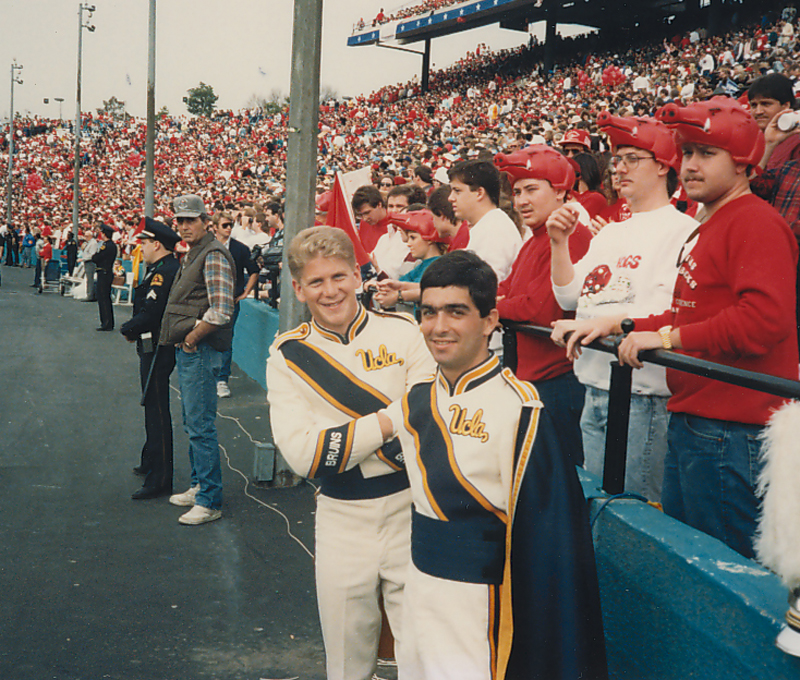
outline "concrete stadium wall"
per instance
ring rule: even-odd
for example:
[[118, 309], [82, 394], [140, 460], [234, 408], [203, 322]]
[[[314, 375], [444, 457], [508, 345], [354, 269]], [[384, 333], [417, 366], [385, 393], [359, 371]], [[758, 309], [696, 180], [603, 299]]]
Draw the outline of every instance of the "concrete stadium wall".
[[[595, 525], [594, 533], [611, 679], [620, 680], [685, 680], [690, 677], [711, 680], [796, 680], [800, 677], [800, 659], [786, 655], [775, 647], [774, 640], [783, 622], [787, 606], [787, 590], [773, 574], [715, 540], [672, 519], [656, 509], [636, 500], [615, 500], [604, 509]], [[581, 470], [586, 497], [598, 495], [599, 481]], [[591, 517], [597, 512], [602, 501], [591, 501]]]
[[269, 348], [278, 332], [279, 324], [279, 313], [265, 302], [247, 299], [240, 302], [240, 312], [236, 323], [233, 344], [233, 361], [250, 377], [258, 382], [266, 390], [266, 363], [269, 353]]
[[[773, 645], [787, 609], [787, 592], [776, 576], [717, 541], [670, 518], [654, 508], [635, 500], [616, 500], [605, 507], [594, 526], [594, 537], [600, 582], [611, 680], [686, 680], [693, 677], [708, 680], [797, 680], [800, 676], [800, 659], [784, 654]], [[250, 376], [266, 389], [265, 368], [269, 347], [278, 330], [278, 313], [263, 302], [244, 300], [236, 327], [233, 360]], [[598, 496], [599, 480], [580, 470], [586, 497]], [[597, 513], [602, 500], [590, 501], [591, 517]]]

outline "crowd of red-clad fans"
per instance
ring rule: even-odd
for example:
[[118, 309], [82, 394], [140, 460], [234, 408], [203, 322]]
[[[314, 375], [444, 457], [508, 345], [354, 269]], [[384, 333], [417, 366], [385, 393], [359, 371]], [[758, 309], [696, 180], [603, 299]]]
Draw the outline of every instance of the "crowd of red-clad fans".
[[[584, 129], [597, 151], [599, 142], [594, 117], [604, 108], [620, 115], [648, 114], [667, 101], [689, 102], [709, 97], [714, 91], [738, 95], [755, 77], [774, 70], [796, 80], [800, 73], [794, 22], [774, 17], [755, 18], [716, 37], [699, 30], [664, 25], [662, 34], [618, 31], [557, 40], [557, 66], [551, 74], [542, 70], [543, 46], [535, 43], [494, 53], [482, 44], [451, 66], [432, 72], [429, 92], [423, 93], [417, 78], [351, 99], [324, 102], [320, 109], [319, 152], [319, 191], [330, 188], [335, 172], [371, 166], [377, 183], [383, 174], [397, 183], [412, 179], [414, 166], [423, 164], [435, 171], [456, 161], [514, 148], [532, 140], [558, 145], [569, 128]], [[214, 207], [240, 201], [265, 204], [285, 194], [287, 110], [268, 116], [259, 109], [217, 112], [210, 118], [165, 115], [157, 123], [155, 171], [156, 217], [168, 219], [173, 196], [195, 191]], [[88, 113], [83, 115], [80, 233], [102, 221], [116, 227], [124, 249], [143, 212], [145, 121], [136, 117], [116, 122], [103, 115]], [[24, 229], [53, 231], [58, 246], [72, 221], [73, 149], [72, 123], [36, 118], [17, 120], [13, 182], [13, 226], [24, 234]], [[0, 156], [0, 176], [7, 174], [7, 147]], [[591, 188], [602, 191], [598, 181]]]
[[[382, 7], [369, 25], [374, 27], [395, 21], [398, 21], [416, 16], [426, 15], [449, 6], [463, 3], [466, 0], [422, 0], [424, 1], [407, 7], [400, 8], [394, 12], [387, 15]], [[363, 30], [367, 25], [362, 17], [357, 23], [355, 27], [356, 31]]]

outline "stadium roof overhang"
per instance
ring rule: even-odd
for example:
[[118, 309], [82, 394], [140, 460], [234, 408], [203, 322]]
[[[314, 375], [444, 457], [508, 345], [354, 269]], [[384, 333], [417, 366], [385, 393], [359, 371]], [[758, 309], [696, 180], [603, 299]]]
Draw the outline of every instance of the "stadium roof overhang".
[[372, 45], [392, 41], [398, 44], [410, 44], [492, 24], [499, 24], [501, 28], [527, 31], [530, 24], [542, 21], [554, 21], [561, 24], [575, 24], [599, 28], [610, 26], [634, 25], [646, 21], [657, 21], [686, 10], [686, 0], [473, 0], [451, 6], [425, 15], [367, 28], [351, 36], [348, 40], [348, 46]]

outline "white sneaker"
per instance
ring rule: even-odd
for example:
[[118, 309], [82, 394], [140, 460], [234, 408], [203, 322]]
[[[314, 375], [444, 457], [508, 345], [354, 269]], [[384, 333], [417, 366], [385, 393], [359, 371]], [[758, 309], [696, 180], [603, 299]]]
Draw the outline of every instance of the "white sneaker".
[[223, 381], [217, 381], [217, 394], [218, 398], [227, 398], [231, 396], [231, 392], [227, 382]]
[[191, 487], [183, 493], [171, 495], [169, 499], [169, 503], [178, 506], [195, 506], [195, 498], [199, 490], [199, 484]]
[[222, 515], [221, 510], [207, 508], [200, 505], [194, 505], [193, 508], [178, 518], [179, 522], [186, 525], [197, 525], [213, 521], [219, 519]]

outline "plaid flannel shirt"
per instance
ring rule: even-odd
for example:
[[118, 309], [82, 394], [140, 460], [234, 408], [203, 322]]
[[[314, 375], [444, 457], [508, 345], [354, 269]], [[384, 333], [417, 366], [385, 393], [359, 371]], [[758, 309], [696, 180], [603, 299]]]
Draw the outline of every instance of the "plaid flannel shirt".
[[204, 264], [204, 276], [206, 283], [210, 307], [201, 319], [212, 325], [223, 326], [231, 320], [234, 310], [234, 274], [226, 257], [218, 251], [211, 251], [206, 257]]

